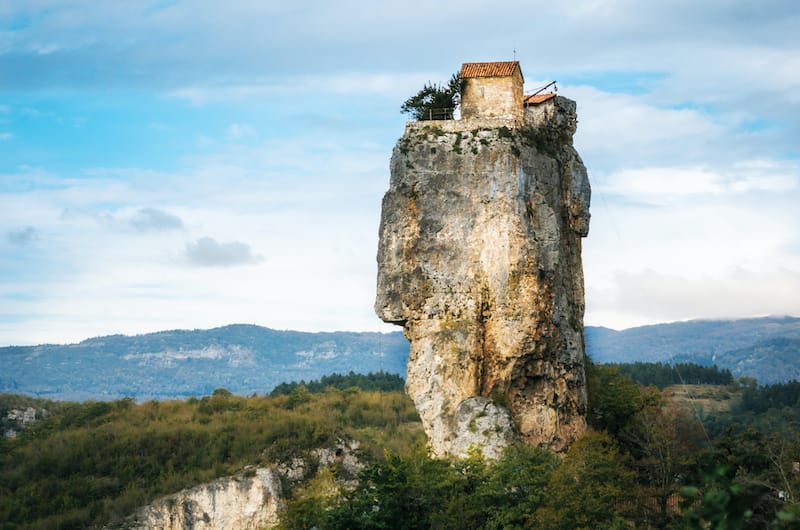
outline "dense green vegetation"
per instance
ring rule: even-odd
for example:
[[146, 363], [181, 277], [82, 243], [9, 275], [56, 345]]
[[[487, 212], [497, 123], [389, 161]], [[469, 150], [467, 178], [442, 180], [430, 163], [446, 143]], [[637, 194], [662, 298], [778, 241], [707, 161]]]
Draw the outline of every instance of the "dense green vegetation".
[[762, 414], [767, 412], [771, 409], [782, 409], [787, 408], [800, 409], [800, 381], [792, 381], [786, 383], [771, 385], [763, 387], [759, 387], [755, 385], [751, 385], [744, 389], [741, 401], [737, 410], [741, 414], [749, 413], [754, 414]]
[[367, 460], [382, 454], [384, 447], [400, 452], [422, 443], [423, 435], [412, 403], [400, 392], [363, 392], [356, 389], [311, 394], [300, 386], [288, 395], [276, 397], [238, 397], [221, 388], [205, 398], [182, 401], [148, 402], [138, 405], [132, 400], [62, 404], [45, 419], [29, 427], [14, 439], [0, 438], [0, 528], [83, 528], [124, 517], [153, 498], [239, 471], [246, 465], [283, 461], [308, 449], [327, 446], [342, 437], [360, 440]]
[[[557, 458], [545, 451], [525, 446], [513, 446], [495, 465], [487, 465], [478, 453], [463, 461], [433, 460], [421, 449], [404, 457], [391, 453], [360, 473], [358, 486], [353, 490], [334, 495], [319, 495], [314, 492], [326, 490], [313, 480], [290, 502], [282, 525], [284, 529], [316, 528], [345, 530], [363, 528], [420, 529], [521, 528], [542, 502], [550, 478], [559, 463]], [[331, 480], [323, 475], [316, 480]]]
[[721, 369], [715, 365], [705, 366], [694, 363], [676, 363], [672, 364], [657, 362], [636, 362], [634, 363], [622, 363], [613, 365], [619, 368], [620, 373], [627, 375], [634, 382], [646, 386], [654, 386], [663, 390], [666, 386], [681, 384], [702, 384], [723, 385], [733, 383], [734, 379], [729, 369]]
[[800, 528], [800, 472], [794, 470], [800, 459], [800, 386], [797, 382], [761, 387], [750, 380], [720, 387], [736, 394], [729, 411], [699, 416], [654, 386], [637, 384], [618, 366], [589, 367], [590, 430], [560, 458], [540, 449], [514, 445], [495, 463], [483, 461], [478, 449], [465, 461], [431, 459], [424, 447], [424, 438], [411, 402], [401, 393], [358, 390], [355, 383], [368, 387], [393, 381], [387, 374], [339, 375], [303, 384], [289, 384], [273, 397], [238, 397], [223, 389], [199, 400], [136, 403], [130, 399], [107, 402], [57, 403], [16, 396], [0, 396], [0, 416], [10, 408], [29, 406], [49, 409], [48, 417], [23, 431], [17, 438], [0, 440], [0, 528], [83, 528], [124, 517], [153, 498], [242, 469], [245, 465], [275, 463], [349, 437], [361, 441], [360, 459], [367, 464], [355, 485], [342, 480], [351, 477], [336, 464], [298, 483], [286, 483], [287, 505], [282, 524], [284, 530], [315, 527], [319, 529], [454, 528], [464, 529], [743, 528]]
[[401, 112], [410, 114], [413, 119], [421, 121], [432, 120], [453, 119], [453, 113], [459, 102], [464, 83], [457, 73], [452, 75], [447, 85], [443, 86], [429, 82], [416, 94], [408, 98], [401, 106]]
[[[679, 524], [692, 528], [748, 528], [800, 528], [800, 473], [795, 463], [800, 461], [800, 409], [797, 405], [797, 382], [760, 387], [752, 380], [744, 381], [750, 385], [736, 390], [742, 397], [729, 411], [697, 418], [694, 409], [676, 405], [655, 389], [636, 385], [615, 366], [593, 366], [590, 375], [590, 395], [594, 404], [590, 420], [595, 428], [608, 430], [618, 442], [637, 473], [637, 490], [653, 495], [644, 505], [655, 500], [661, 509], [647, 515], [648, 520], [668, 529]], [[670, 514], [669, 502], [677, 493], [683, 497], [684, 515], [679, 519]], [[750, 409], [750, 402], [763, 404], [760, 415]]]
[[18, 394], [0, 394], [0, 436], [11, 431], [15, 432], [22, 428], [22, 422], [9, 418], [9, 412], [13, 410], [19, 411], [31, 408], [35, 409], [35, 418], [39, 420], [43, 419], [49, 415], [60, 414], [74, 406], [72, 403], [47, 400]]
[[307, 383], [303, 381], [278, 384], [269, 395], [276, 396], [290, 394], [303, 385], [311, 393], [321, 393], [331, 388], [339, 390], [345, 390], [349, 388], [357, 388], [368, 391], [383, 391], [388, 392], [403, 391], [405, 382], [401, 376], [381, 371], [375, 373], [361, 374], [352, 371], [347, 374], [333, 374], [322, 377], [318, 380], [314, 380]]
[[739, 392], [740, 397], [733, 405], [729, 413], [710, 415], [703, 420], [712, 436], [719, 436], [733, 431], [738, 432], [752, 431], [790, 437], [800, 432], [800, 382], [796, 381], [765, 386], [758, 386], [754, 380], [744, 380], [747, 384]]
[[[589, 372], [591, 405], [589, 419], [592, 429], [572, 446], [562, 460], [534, 447], [511, 447], [495, 465], [485, 462], [477, 454], [464, 461], [435, 460], [420, 450], [403, 456], [390, 453], [363, 470], [356, 489], [334, 488], [336, 469], [316, 477], [294, 492], [283, 520], [283, 529], [316, 528], [322, 529], [525, 528], [549, 529], [578, 528], [800, 528], [800, 473], [792, 471], [794, 462], [800, 461], [800, 437], [794, 423], [779, 431], [762, 431], [739, 423], [746, 411], [743, 404], [713, 420], [726, 427], [716, 436], [686, 409], [653, 386], [645, 387], [632, 381], [618, 366], [592, 366]], [[715, 369], [695, 370], [700, 381], [718, 378], [739, 393], [755, 393], [748, 401], [768, 402], [784, 408], [792, 403], [794, 384], [781, 388], [751, 386], [743, 389]]]
[[[800, 461], [800, 439], [796, 423], [788, 423], [779, 432], [742, 425], [739, 408], [713, 420], [726, 427], [715, 437], [691, 412], [655, 388], [634, 383], [618, 366], [592, 366], [589, 372], [591, 407], [589, 418], [592, 429], [572, 446], [562, 460], [533, 447], [513, 447], [493, 466], [475, 455], [464, 461], [434, 460], [421, 450], [401, 457], [390, 453], [365, 469], [355, 490], [332, 488], [337, 470], [320, 475], [292, 494], [284, 519], [283, 530], [315, 527], [320, 529], [445, 528], [489, 529], [534, 528], [538, 529], [707, 528], [800, 528], [800, 473], [792, 471], [794, 463]], [[737, 383], [734, 392], [752, 392], [761, 397], [771, 396], [771, 402], [782, 406], [792, 399], [788, 392], [767, 387], [740, 388]], [[718, 377], [719, 370], [697, 370], [703, 377]]]

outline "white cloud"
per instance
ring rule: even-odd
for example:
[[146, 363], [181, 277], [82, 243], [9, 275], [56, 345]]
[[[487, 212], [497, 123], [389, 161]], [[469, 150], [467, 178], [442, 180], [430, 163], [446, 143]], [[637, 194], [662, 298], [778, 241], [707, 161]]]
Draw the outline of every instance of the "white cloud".
[[192, 264], [203, 266], [232, 266], [258, 263], [264, 258], [254, 255], [249, 245], [238, 241], [226, 242], [221, 243], [210, 237], [201, 237], [195, 241], [186, 245], [185, 254], [186, 259]]
[[137, 230], [144, 231], [156, 231], [180, 229], [183, 228], [183, 223], [180, 218], [167, 212], [153, 208], [142, 208], [131, 218], [130, 222]]
[[341, 96], [376, 97], [395, 100], [400, 102], [422, 86], [426, 81], [445, 82], [450, 74], [416, 72], [410, 73], [345, 71], [325, 75], [313, 74], [275, 79], [267, 78], [262, 80], [252, 79], [245, 83], [234, 80], [213, 84], [204, 83], [178, 87], [168, 91], [172, 97], [187, 100], [196, 105], [236, 101], [261, 100], [274, 97], [303, 96], [308, 98], [306, 105], [309, 109], [326, 103], [320, 99], [332, 95]]
[[725, 129], [710, 115], [699, 110], [684, 108], [664, 108], [648, 101], [647, 97], [608, 93], [586, 86], [572, 87], [567, 86], [562, 89], [562, 93], [578, 101], [579, 126], [575, 141], [583, 156], [591, 166], [608, 167], [623, 164], [629, 166], [648, 164], [673, 163], [681, 160], [684, 164], [699, 161], [722, 159], [726, 153], [720, 152], [715, 146], [726, 133]]
[[800, 189], [800, 167], [791, 162], [779, 163], [775, 161], [753, 160], [744, 160], [725, 167], [682, 167], [678, 166], [660, 167], [625, 168], [605, 177], [595, 188], [599, 191], [627, 197], [631, 199], [660, 203], [667, 201], [681, 200], [688, 196], [695, 195], [718, 196], [728, 194], [738, 194], [761, 191], [772, 192], [788, 192]]
[[800, 298], [796, 297], [800, 289], [800, 270], [777, 268], [771, 271], [757, 272], [740, 268], [726, 270], [717, 270], [713, 274], [689, 275], [677, 273], [663, 273], [652, 270], [645, 270], [633, 273], [619, 272], [613, 284], [603, 292], [604, 298], [601, 304], [591, 304], [587, 311], [587, 323], [598, 322], [621, 328], [641, 324], [702, 318], [739, 318], [769, 315], [800, 315]]
[[623, 169], [608, 178], [606, 186], [601, 186], [607, 192], [622, 195], [647, 199], [658, 199], [679, 197], [687, 195], [720, 193], [724, 189], [720, 181], [720, 176], [709, 169], [701, 168], [672, 168], [657, 167], [651, 168]]
[[251, 125], [238, 123], [233, 123], [228, 126], [227, 131], [227, 136], [233, 140], [240, 140], [257, 137], [258, 134], [255, 128]]
[[[145, 159], [137, 169], [115, 161], [114, 147], [87, 155], [70, 151], [71, 164], [62, 167], [35, 128], [2, 144], [30, 166], [0, 174], [0, 226], [9, 250], [22, 253], [8, 235], [35, 226], [37, 259], [16, 267], [0, 262], [0, 307], [33, 317], [0, 329], [0, 342], [87, 337], [94, 334], [219, 325], [237, 321], [304, 329], [371, 329], [378, 324], [372, 310], [380, 197], [388, 182], [388, 159], [403, 122], [398, 105], [427, 81], [443, 82], [463, 61], [505, 59], [516, 49], [528, 79], [586, 80], [559, 84], [562, 94], [578, 101], [580, 121], [576, 144], [589, 169], [594, 190], [591, 232], [584, 245], [589, 323], [643, 323], [665, 318], [682, 318], [724, 308], [703, 300], [712, 297], [728, 302], [731, 315], [792, 309], [775, 291], [782, 281], [789, 293], [800, 267], [797, 206], [799, 202], [800, 68], [796, 32], [800, 3], [766, 0], [755, 9], [749, 2], [651, 2], [586, 0], [559, 4], [516, 0], [445, 2], [425, 6], [426, 17], [418, 17], [418, 3], [234, 2], [221, 11], [209, 0], [154, 3], [36, 0], [1, 5], [0, 10], [34, 23], [0, 34], [0, 91], [34, 94], [41, 104], [0, 105], [3, 120], [25, 119], [34, 127], [69, 119], [65, 107], [85, 96], [106, 105], [119, 87], [158, 99], [145, 134], [165, 139], [155, 152], [164, 159]], [[736, 284], [742, 280], [778, 296], [772, 310], [765, 297]], [[198, 141], [190, 147], [171, 135], [188, 129]], [[127, 131], [125, 150], [137, 154], [136, 131]], [[34, 302], [2, 297], [11, 290], [42, 299]], [[532, 33], [530, 16], [508, 17], [508, 13], [531, 13], [542, 24]], [[258, 266], [182, 266], [187, 263], [254, 264]], [[94, 126], [90, 114], [80, 134]], [[258, 262], [257, 249], [270, 254]], [[667, 309], [651, 309], [653, 299]]]
[[768, 314], [800, 314], [796, 305], [797, 279], [800, 274], [800, 256], [793, 247], [793, 232], [785, 228], [797, 217], [790, 200], [768, 204], [768, 214], [759, 204], [705, 204], [701, 201], [651, 208], [636, 206], [601, 207], [595, 202], [592, 230], [584, 245], [584, 261], [586, 285], [587, 323], [622, 328], [671, 320], [698, 318], [744, 317]]
[[728, 184], [730, 191], [743, 193], [757, 191], [784, 192], [791, 192], [800, 189], [800, 166], [796, 162], [788, 161], [764, 160], [745, 160], [734, 165], [729, 169]]

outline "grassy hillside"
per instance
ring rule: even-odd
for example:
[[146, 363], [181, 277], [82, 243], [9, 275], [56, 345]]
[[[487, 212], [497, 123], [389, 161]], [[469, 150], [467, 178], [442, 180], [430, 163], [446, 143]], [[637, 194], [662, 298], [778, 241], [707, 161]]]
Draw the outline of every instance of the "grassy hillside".
[[742, 390], [736, 386], [700, 384], [694, 385], [689, 384], [685, 385], [674, 385], [664, 389], [663, 394], [667, 401], [681, 407], [700, 419], [704, 419], [711, 414], [715, 415], [728, 414], [734, 411], [741, 402], [742, 396]]
[[[590, 430], [561, 457], [530, 447], [511, 447], [497, 463], [484, 462], [477, 450], [465, 461], [433, 460], [424, 449], [424, 435], [412, 404], [405, 394], [316, 385], [284, 385], [282, 395], [242, 397], [220, 388], [207, 397], [137, 404], [132, 399], [77, 403], [53, 402], [12, 395], [0, 395], [0, 417], [22, 406], [48, 410], [46, 418], [26, 427], [14, 438], [0, 438], [0, 529], [85, 528], [121, 519], [154, 498], [242, 470], [245, 466], [287, 463], [295, 457], [312, 458], [311, 449], [332, 446], [342, 440], [359, 440], [358, 456], [366, 465], [356, 484], [340, 480], [335, 467], [317, 472], [311, 465], [302, 483], [287, 483], [288, 506], [283, 523], [284, 529], [425, 528], [482, 529], [517, 528], [705, 528], [727, 519], [733, 528], [797, 528], [800, 524], [800, 473], [792, 473], [793, 462], [800, 461], [800, 383], [760, 387], [749, 381], [718, 385], [677, 385], [661, 390], [636, 384], [616, 366], [589, 367]], [[360, 377], [345, 376], [326, 379], [337, 383]], [[384, 385], [385, 373], [374, 381]]]
[[[423, 433], [411, 401], [401, 392], [366, 392], [355, 389], [312, 394], [300, 387], [286, 396], [237, 397], [222, 389], [210, 396], [182, 401], [147, 402], [137, 406], [130, 398], [111, 402], [59, 403], [25, 401], [50, 411], [48, 418], [28, 427], [14, 439], [0, 438], [0, 528], [82, 528], [124, 517], [156, 497], [241, 470], [245, 465], [284, 462], [313, 448], [326, 447], [341, 438], [361, 441], [362, 456], [367, 462], [387, 449], [402, 454], [422, 443]], [[0, 399], [0, 408], [7, 409], [20, 398], [6, 395]]]

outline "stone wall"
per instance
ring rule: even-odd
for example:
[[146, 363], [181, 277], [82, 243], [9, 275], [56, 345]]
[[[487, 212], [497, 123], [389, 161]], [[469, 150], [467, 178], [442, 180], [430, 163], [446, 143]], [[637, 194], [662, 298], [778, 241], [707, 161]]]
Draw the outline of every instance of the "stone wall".
[[521, 118], [462, 118], [461, 119], [449, 120], [434, 120], [412, 121], [406, 123], [404, 137], [414, 136], [427, 130], [440, 130], [445, 133], [466, 132], [476, 129], [497, 129], [501, 127], [514, 128], [521, 126], [523, 122]]
[[522, 117], [523, 111], [523, 79], [518, 68], [514, 75], [506, 77], [485, 77], [467, 78], [462, 92], [461, 105], [461, 115], [463, 119], [482, 118], [495, 118], [518, 119]]

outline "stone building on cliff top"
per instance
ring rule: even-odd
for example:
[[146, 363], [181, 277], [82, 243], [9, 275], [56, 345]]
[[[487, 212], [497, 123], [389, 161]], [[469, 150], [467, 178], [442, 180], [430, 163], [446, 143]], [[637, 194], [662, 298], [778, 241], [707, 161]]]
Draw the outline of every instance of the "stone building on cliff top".
[[411, 345], [405, 388], [415, 404], [435, 455], [465, 456], [475, 446], [491, 459], [515, 439], [563, 453], [586, 429], [587, 404], [583, 323], [584, 305], [581, 239], [588, 234], [590, 189], [586, 170], [571, 141], [577, 125], [576, 102], [553, 94], [523, 95], [523, 74], [518, 62], [465, 63], [462, 67], [461, 119], [408, 122], [392, 154], [390, 186], [383, 198], [378, 251], [378, 272], [375, 311], [382, 320], [402, 326]]
[[464, 83], [461, 98], [461, 119], [484, 118], [496, 118], [521, 119], [523, 115], [523, 90], [524, 80], [519, 62], [515, 61], [499, 62], [463, 63], [459, 76]]
[[489, 62], [463, 63], [459, 75], [464, 83], [461, 98], [461, 119], [480, 118], [522, 120], [525, 107], [539, 105], [554, 98], [554, 93], [537, 94], [524, 96], [524, 79], [519, 61], [506, 61], [504, 62]]

